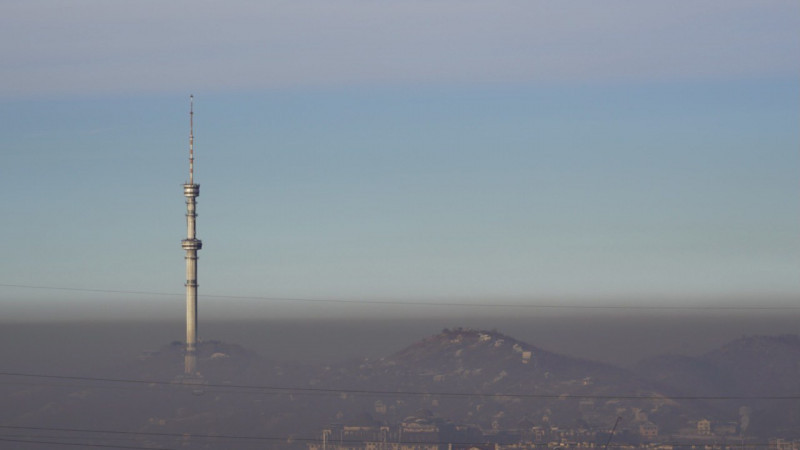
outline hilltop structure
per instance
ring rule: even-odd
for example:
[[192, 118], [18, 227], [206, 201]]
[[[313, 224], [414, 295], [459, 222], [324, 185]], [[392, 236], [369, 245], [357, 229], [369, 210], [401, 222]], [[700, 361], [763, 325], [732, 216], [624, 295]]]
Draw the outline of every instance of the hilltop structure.
[[197, 370], [197, 319], [198, 315], [197, 300], [197, 290], [198, 286], [197, 279], [197, 253], [202, 247], [202, 241], [196, 238], [196, 199], [199, 195], [200, 184], [194, 183], [193, 174], [194, 157], [193, 152], [193, 96], [190, 96], [190, 125], [189, 148], [189, 181], [183, 184], [183, 189], [187, 207], [186, 217], [187, 221], [187, 238], [182, 240], [182, 247], [185, 251], [186, 267], [186, 330], [185, 375], [194, 375]]

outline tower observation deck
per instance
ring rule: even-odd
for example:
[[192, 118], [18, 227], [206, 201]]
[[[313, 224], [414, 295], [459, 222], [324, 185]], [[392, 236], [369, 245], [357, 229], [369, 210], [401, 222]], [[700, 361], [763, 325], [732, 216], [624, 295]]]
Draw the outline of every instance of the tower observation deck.
[[189, 181], [183, 184], [183, 190], [186, 200], [187, 238], [182, 240], [182, 247], [185, 251], [186, 269], [186, 338], [185, 361], [185, 375], [194, 375], [197, 371], [197, 357], [196, 353], [197, 339], [197, 321], [198, 317], [197, 296], [197, 262], [198, 258], [197, 253], [202, 247], [202, 241], [196, 238], [196, 200], [200, 192], [200, 185], [194, 183], [193, 174], [194, 159], [193, 150], [193, 96], [190, 96], [190, 126], [189, 149]]

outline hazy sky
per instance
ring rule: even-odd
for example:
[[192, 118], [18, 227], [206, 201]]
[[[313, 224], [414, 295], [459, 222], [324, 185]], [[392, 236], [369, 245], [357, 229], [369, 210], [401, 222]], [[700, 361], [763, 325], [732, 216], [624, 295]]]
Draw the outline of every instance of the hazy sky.
[[[182, 293], [184, 273], [185, 206], [181, 186], [187, 176], [188, 96], [195, 94], [196, 179], [200, 184], [198, 235], [204, 242], [199, 269], [201, 308], [224, 310], [238, 304], [209, 294], [323, 299], [669, 305], [706, 303], [785, 304], [800, 296], [800, 100], [800, 4], [796, 1], [386, 1], [27, 1], [0, 2], [0, 197], [3, 210], [0, 240], [0, 306], [6, 316], [28, 306], [59, 305], [58, 312], [83, 303], [116, 317], [149, 303], [163, 304], [168, 317], [182, 317], [181, 297], [120, 295], [10, 287], [19, 285]], [[249, 306], [284, 307], [292, 303], [253, 300]]]

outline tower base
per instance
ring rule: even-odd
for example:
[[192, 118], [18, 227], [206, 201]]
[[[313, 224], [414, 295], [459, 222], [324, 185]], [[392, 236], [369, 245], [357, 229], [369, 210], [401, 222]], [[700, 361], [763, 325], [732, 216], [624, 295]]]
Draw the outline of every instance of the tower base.
[[197, 373], [197, 353], [195, 345], [188, 344], [185, 352], [184, 363], [184, 373], [187, 375], [193, 375]]

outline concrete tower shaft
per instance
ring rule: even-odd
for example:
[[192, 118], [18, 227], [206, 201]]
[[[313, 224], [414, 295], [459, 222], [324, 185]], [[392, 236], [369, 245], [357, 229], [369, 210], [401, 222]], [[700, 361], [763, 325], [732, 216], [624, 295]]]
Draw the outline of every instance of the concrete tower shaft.
[[193, 151], [193, 95], [190, 99], [190, 128], [189, 151], [189, 182], [183, 185], [184, 195], [186, 199], [187, 210], [186, 214], [187, 224], [187, 238], [182, 240], [182, 247], [185, 251], [186, 269], [186, 341], [185, 364], [185, 374], [190, 375], [197, 372], [197, 359], [196, 355], [198, 311], [197, 302], [197, 263], [198, 257], [196, 252], [202, 248], [202, 242], [196, 238], [196, 199], [199, 195], [199, 184], [194, 184], [193, 175], [194, 158]]

